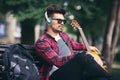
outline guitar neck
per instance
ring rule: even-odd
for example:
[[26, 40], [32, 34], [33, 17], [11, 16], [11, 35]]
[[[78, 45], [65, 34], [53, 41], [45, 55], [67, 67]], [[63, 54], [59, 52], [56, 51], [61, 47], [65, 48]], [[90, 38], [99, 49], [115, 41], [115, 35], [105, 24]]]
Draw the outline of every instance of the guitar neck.
[[81, 27], [78, 28], [78, 29], [80, 33], [82, 40], [86, 47], [88, 52], [92, 52], [91, 51], [89, 47], [89, 45], [85, 36], [83, 31]]

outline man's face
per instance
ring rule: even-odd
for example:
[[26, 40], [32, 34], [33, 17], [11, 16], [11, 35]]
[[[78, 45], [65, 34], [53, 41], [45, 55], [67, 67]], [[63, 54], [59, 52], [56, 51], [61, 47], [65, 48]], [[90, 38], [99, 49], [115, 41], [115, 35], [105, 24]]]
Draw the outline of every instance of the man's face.
[[62, 31], [64, 26], [65, 21], [66, 22], [63, 14], [55, 13], [54, 13], [52, 17], [52, 21], [51, 30], [52, 28], [53, 32], [57, 32], [58, 33]]

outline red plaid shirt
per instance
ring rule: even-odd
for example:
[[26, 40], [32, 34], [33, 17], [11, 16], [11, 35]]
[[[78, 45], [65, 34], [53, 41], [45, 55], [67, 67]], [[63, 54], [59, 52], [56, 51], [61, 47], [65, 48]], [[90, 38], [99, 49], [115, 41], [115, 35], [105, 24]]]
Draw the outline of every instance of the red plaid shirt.
[[43, 65], [39, 70], [40, 74], [40, 80], [49, 80], [49, 73], [53, 65], [58, 66], [56, 67], [60, 67], [66, 63], [72, 58], [74, 57], [74, 52], [72, 51], [77, 50], [86, 50], [86, 47], [80, 43], [73, 41], [68, 35], [68, 34], [61, 32], [60, 35], [68, 46], [71, 52], [71, 55], [69, 56], [59, 56], [58, 53], [59, 49], [58, 51], [58, 45], [54, 38], [49, 35], [46, 33], [43, 34], [36, 43], [36, 50], [40, 56], [41, 56], [48, 62], [44, 64]]

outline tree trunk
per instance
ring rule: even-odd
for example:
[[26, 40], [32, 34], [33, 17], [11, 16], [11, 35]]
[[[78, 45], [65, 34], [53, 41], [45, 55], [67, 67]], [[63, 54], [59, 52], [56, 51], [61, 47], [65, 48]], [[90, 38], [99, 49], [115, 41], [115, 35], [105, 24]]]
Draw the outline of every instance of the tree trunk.
[[[118, 8], [117, 4], [118, 6], [118, 0], [113, 0], [113, 5], [111, 13], [109, 17], [111, 19], [108, 19], [108, 24], [106, 28], [106, 31], [103, 44], [103, 48], [102, 53], [104, 56], [107, 63], [108, 68], [109, 72], [111, 70], [112, 60], [111, 61], [112, 57], [111, 59], [112, 55], [111, 50], [113, 35], [114, 29], [116, 23], [116, 19], [117, 15], [116, 17], [117, 11], [117, 6]], [[115, 48], [115, 47], [114, 46], [114, 48]]]
[[37, 24], [35, 27], [35, 41], [37, 41], [40, 35], [40, 25]]
[[34, 31], [35, 21], [33, 20], [27, 19], [21, 22], [22, 29], [21, 34], [22, 34], [21, 41], [22, 44], [28, 44], [33, 45], [35, 40], [34, 35]]
[[115, 54], [115, 48], [117, 45], [119, 35], [120, 29], [120, 4], [118, 4], [118, 7], [116, 19], [116, 24], [114, 30], [112, 42], [111, 51], [111, 61], [115, 60], [114, 59], [114, 55], [115, 57], [114, 52]]
[[7, 30], [6, 29], [7, 34], [6, 32], [7, 38], [7, 40], [6, 38], [8, 44], [9, 43], [15, 43], [15, 38], [14, 33], [17, 21], [16, 19], [11, 12], [8, 12], [6, 16], [6, 20], [7, 26], [6, 24]]

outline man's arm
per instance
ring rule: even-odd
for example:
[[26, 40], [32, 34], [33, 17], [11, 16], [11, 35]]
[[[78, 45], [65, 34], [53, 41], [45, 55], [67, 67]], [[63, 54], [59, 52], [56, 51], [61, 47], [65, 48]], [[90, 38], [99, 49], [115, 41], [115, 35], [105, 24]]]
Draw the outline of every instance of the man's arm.
[[75, 56], [74, 55], [66, 56], [59, 56], [58, 53], [57, 53], [51, 48], [50, 44], [46, 41], [40, 41], [36, 43], [36, 50], [38, 54], [42, 57], [49, 63], [53, 64], [58, 67], [60, 67], [66, 63], [71, 59]]

